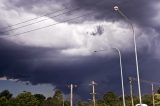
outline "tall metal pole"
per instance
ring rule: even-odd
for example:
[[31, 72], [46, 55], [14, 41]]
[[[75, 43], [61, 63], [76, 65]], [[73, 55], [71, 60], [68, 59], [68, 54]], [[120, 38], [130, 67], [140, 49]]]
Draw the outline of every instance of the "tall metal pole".
[[96, 85], [95, 81], [92, 81], [90, 85], [92, 85], [92, 91], [91, 95], [92, 93], [93, 106], [96, 106], [96, 102], [95, 97], [96, 93], [95, 92], [95, 85]]
[[[120, 65], [121, 75], [121, 84], [122, 88], [123, 102], [123, 106], [126, 106], [125, 100], [124, 87], [123, 74], [122, 62], [122, 58], [121, 53], [119, 49], [114, 47], [113, 49], [114, 49], [118, 52], [119, 58], [120, 63], [119, 61]], [[104, 50], [94, 51], [95, 52], [105, 51], [105, 48]]]
[[123, 101], [123, 106], [126, 106], [125, 100], [124, 87], [123, 74], [122, 61], [122, 60], [121, 56], [122, 58], [120, 50], [117, 48], [113, 48], [116, 49], [119, 55], [120, 66], [121, 74], [121, 85], [122, 89]]
[[152, 96], [153, 102], [153, 106], [155, 106], [155, 102], [154, 95], [154, 86], [152, 82], [151, 86], [152, 84]]
[[118, 11], [118, 13], [124, 17], [129, 23], [131, 26], [133, 32], [134, 42], [135, 55], [136, 63], [137, 76], [138, 84], [139, 100], [141, 106], [142, 103], [141, 94], [140, 80], [139, 75], [139, 69], [138, 60], [137, 51], [136, 38], [134, 28], [132, 23], [126, 15], [121, 11], [120, 10], [118, 7], [119, 6], [114, 6], [114, 10], [117, 11]]
[[134, 106], [133, 94], [132, 85], [132, 79], [133, 78], [129, 77], [130, 89], [130, 94], [132, 106]]

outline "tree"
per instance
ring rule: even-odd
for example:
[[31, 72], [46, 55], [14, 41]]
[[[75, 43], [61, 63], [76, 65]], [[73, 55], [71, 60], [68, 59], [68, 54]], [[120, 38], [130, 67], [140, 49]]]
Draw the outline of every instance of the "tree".
[[103, 99], [105, 104], [111, 106], [120, 106], [120, 102], [118, 97], [112, 92], [108, 92], [104, 94]]
[[110, 106], [106, 104], [105, 104], [103, 100], [97, 100], [96, 102], [96, 106]]
[[71, 101], [68, 100], [64, 101], [64, 106], [70, 106], [70, 102]]
[[47, 100], [51, 100], [52, 98], [53, 97], [48, 97]]
[[157, 94], [160, 94], [160, 86], [157, 91]]
[[7, 97], [5, 98], [9, 100], [12, 96], [12, 95], [8, 90], [5, 90], [0, 93], [0, 97]]
[[57, 100], [58, 101], [62, 101], [63, 100], [63, 96], [61, 91], [57, 89], [54, 94], [53, 99]]
[[63, 102], [63, 96], [61, 91], [57, 89], [55, 92], [54, 96], [53, 97], [53, 102], [55, 106], [62, 106]]
[[7, 106], [8, 102], [7, 98], [3, 96], [4, 97], [0, 97], [0, 106]]
[[[52, 98], [50, 97], [46, 98], [48, 99], [42, 103], [41, 106], [62, 106], [63, 104], [63, 96], [61, 91], [60, 90], [56, 90]], [[69, 106], [67, 105], [66, 105], [64, 106]]]
[[[131, 97], [127, 95], [125, 97], [126, 106], [132, 106]], [[122, 96], [121, 98], [120, 98], [122, 102], [123, 100]]]
[[52, 98], [50, 99], [48, 99], [43, 102], [40, 106], [54, 106]]
[[8, 102], [8, 106], [19, 106], [19, 104], [16, 98], [11, 98]]
[[152, 95], [148, 95], [150, 94], [142, 96], [142, 99], [143, 103], [149, 105], [147, 106], [152, 106], [153, 105], [152, 100]]
[[43, 95], [41, 94], [36, 94], [33, 96], [35, 96], [37, 100], [43, 101], [47, 98]]
[[38, 106], [39, 102], [38, 101], [35, 97], [36, 96], [34, 96], [29, 92], [25, 92], [20, 94], [16, 97], [16, 100], [18, 104], [18, 106]]
[[155, 105], [159, 106], [160, 104], [160, 94], [155, 94]]
[[38, 100], [39, 104], [39, 106], [40, 106], [41, 103], [45, 101], [45, 99], [46, 99], [44, 95], [40, 94], [35, 94], [34, 97]]
[[84, 106], [83, 102], [80, 100], [77, 102], [77, 106]]

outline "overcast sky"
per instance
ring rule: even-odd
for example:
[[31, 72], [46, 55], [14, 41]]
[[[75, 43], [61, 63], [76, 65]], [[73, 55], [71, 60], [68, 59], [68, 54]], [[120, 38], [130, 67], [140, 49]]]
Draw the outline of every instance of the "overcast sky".
[[[159, 22], [160, 14], [160, 0], [131, 0], [133, 1], [125, 0], [79, 0], [0, 0], [0, 75], [1, 79], [0, 88], [3, 89], [6, 84], [10, 84], [3, 80], [8, 79], [17, 80], [21, 82], [29, 82], [35, 86], [42, 84], [42, 87], [36, 88], [38, 89], [44, 87], [43, 85], [47, 84], [46, 89], [39, 90], [44, 94], [49, 95], [45, 90], [50, 89], [50, 92], [56, 87], [62, 90], [67, 94], [69, 91], [66, 85], [73, 83], [79, 85], [74, 94], [80, 95], [83, 99], [84, 98], [89, 96], [90, 89], [88, 85], [93, 79], [98, 83], [97, 88], [97, 92], [102, 93], [111, 90], [121, 95], [121, 90], [120, 73], [118, 52], [113, 49], [114, 47], [119, 48], [122, 54], [122, 60], [124, 72], [124, 78], [126, 93], [129, 93], [128, 77], [131, 76], [136, 77], [136, 70], [134, 53], [133, 36], [131, 28], [128, 22], [113, 9], [114, 5], [118, 5], [120, 9], [132, 22], [135, 30], [136, 36], [140, 74], [140, 78], [153, 81], [160, 81], [159, 73], [160, 63], [160, 49], [159, 51], [160, 43], [159, 44], [160, 36], [160, 20]], [[142, 84], [142, 93], [147, 93], [151, 92], [149, 86], [146, 84]], [[9, 87], [14, 92], [16, 91], [15, 86], [19, 86], [15, 83]], [[135, 82], [134, 87], [134, 91], [137, 95], [137, 86]], [[103, 52], [95, 53], [93, 51], [98, 50], [102, 50], [105, 49]], [[20, 86], [21, 91], [23, 91], [25, 87]], [[28, 85], [28, 90], [34, 86]], [[44, 29], [36, 30], [40, 28]]]

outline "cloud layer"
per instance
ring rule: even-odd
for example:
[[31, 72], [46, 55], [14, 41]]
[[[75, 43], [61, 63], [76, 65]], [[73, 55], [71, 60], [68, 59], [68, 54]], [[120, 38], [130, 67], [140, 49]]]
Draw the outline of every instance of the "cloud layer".
[[[133, 21], [136, 33], [136, 37], [138, 48], [138, 53], [141, 78], [152, 80], [159, 80], [158, 72], [159, 66], [159, 40], [160, 36], [159, 27], [160, 25], [158, 20], [160, 15], [159, 11], [160, 5], [159, 0], [149, 1], [142, 0], [138, 1], [134, 0], [130, 1], [125, 0], [121, 1], [110, 0], [99, 2], [95, 8], [94, 4], [98, 2], [97, 0], [72, 0], [68, 1], [50, 0], [2, 0], [0, 4], [0, 27], [4, 27], [8, 25], [13, 25], [20, 22], [40, 16], [45, 13], [65, 8], [72, 8], [81, 7], [77, 12], [67, 14], [54, 18], [48, 15], [37, 20], [47, 19], [47, 21], [42, 22], [16, 30], [8, 32], [4, 30], [8, 30], [11, 27], [0, 29], [0, 35], [5, 36], [12, 35], [53, 24], [89, 12], [94, 11], [95, 15], [80, 18], [71, 22], [67, 22], [48, 28], [24, 34], [14, 37], [8, 37], [0, 38], [0, 77], [4, 78], [5, 76], [11, 79], [18, 79], [22, 81], [29, 81], [33, 84], [40, 84], [45, 83], [52, 84], [66, 91], [66, 85], [71, 83], [80, 84], [80, 87], [76, 90], [80, 94], [85, 94], [89, 91], [88, 83], [93, 80], [102, 85], [102, 89], [97, 86], [97, 91], [101, 93], [106, 90], [113, 90], [119, 93], [121, 92], [120, 87], [121, 87], [120, 83], [119, 58], [116, 52], [111, 47], [116, 47], [120, 49], [122, 53], [124, 69], [125, 83], [125, 87], [128, 91], [128, 82], [127, 77], [132, 76], [136, 77], [133, 40], [132, 32], [128, 23], [113, 10], [113, 5], [119, 5], [121, 10]], [[96, 36], [92, 35], [97, 32], [97, 26], [101, 26], [104, 31], [100, 34], [95, 34]], [[106, 48], [106, 51], [97, 53], [93, 53], [94, 50], [102, 50]], [[150, 76], [152, 72], [152, 76]]]

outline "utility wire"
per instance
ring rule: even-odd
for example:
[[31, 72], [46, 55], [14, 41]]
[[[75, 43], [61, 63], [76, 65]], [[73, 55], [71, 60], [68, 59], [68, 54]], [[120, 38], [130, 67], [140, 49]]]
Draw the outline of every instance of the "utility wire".
[[35, 31], [46, 28], [60, 24], [67, 22], [69, 22], [73, 20], [75, 20], [82, 17], [90, 15], [95, 13], [96, 12], [92, 12], [79, 16], [66, 20], [59, 22], [46, 26], [38, 28], [31, 30], [20, 33], [12, 35], [2, 36], [0, 36], [0, 38], [9, 37], [11, 37], [20, 35], [31, 32]]
[[[50, 19], [45, 19], [35, 22], [25, 25], [15, 28], [8, 30], [4, 31], [4, 33], [9, 32], [11, 31], [20, 29], [25, 27], [39, 23]], [[76, 9], [65, 12], [62, 13], [54, 16], [49, 17], [52, 18], [57, 17], [65, 14], [68, 13], [75, 11], [76, 11], [81, 8], [76, 8]]]
[[65, 8], [64, 9], [58, 10], [54, 12], [45, 14], [41, 16], [34, 18], [24, 21], [11, 25], [5, 27], [1, 27], [0, 29], [3, 29], [8, 28], [22, 24], [35, 20], [36, 20], [45, 16], [47, 16], [60, 12], [64, 10], [68, 10]]
[[[66, 10], [70, 10], [70, 11], [66, 12], [66, 13], [74, 11], [81, 8], [82, 7], [76, 7], [78, 8], [74, 8], [71, 10], [69, 9], [71, 8], [66, 8], [59, 10], [58, 10], [54, 12], [43, 15], [38, 17], [34, 18], [24, 21], [21, 22], [16, 24], [4, 27], [1, 27], [0, 29], [3, 29], [8, 28], [22, 24], [35, 20], [41, 18], [45, 16], [48, 16], [62, 11]], [[49, 19], [42, 19], [44, 20], [40, 20], [40, 21], [29, 24], [15, 28], [5, 31], [6, 32], [7, 32], [21, 28], [31, 25], [44, 21]], [[101, 2], [97, 1], [99, 2], [92, 3], [94, 4], [101, 3]], [[59, 16], [65, 14], [65, 12], [63, 13], [58, 15]], [[57, 17], [57, 15], [55, 16], [56, 17]], [[103, 2], [105, 1], [101, 1]], [[53, 17], [54, 17], [54, 16], [53, 16]]]
[[[2, 36], [0, 38], [4, 38], [4, 37], [12, 37], [12, 36], [18, 36], [18, 35], [21, 35], [26, 33], [33, 32], [33, 31], [40, 30], [40, 29], [44, 29], [44, 28], [51, 27], [51, 26], [57, 25], [57, 24], [61, 24], [62, 23], [68, 22], [77, 19], [77, 18], [80, 18], [95, 13], [95, 12], [88, 13], [86, 14], [63, 21], [59, 22], [47, 26], [44, 26], [44, 27], [36, 28], [37, 29], [29, 30], [29, 31], [26, 31], [21, 33], [15, 34], [14, 35]], [[99, 2], [99, 3], [102, 3], [102, 2]], [[79, 8], [76, 8], [76, 9], [79, 9]], [[69, 12], [72, 12], [72, 11], [69, 11]], [[97, 2], [96, 2], [97, 3]], [[97, 5], [97, 4], [96, 4]]]
[[[151, 81], [140, 79], [140, 82], [151, 84], [155, 84], [160, 85], [160, 82]], [[128, 77], [131, 78], [133, 80], [137, 81], [137, 79], [133, 77]]]
[[[45, 14], [41, 16], [34, 18], [24, 21], [11, 25], [9, 25], [5, 27], [1, 27], [0, 29], [3, 29], [12, 27], [22, 24], [35, 20], [36, 20], [45, 16], [47, 16], [60, 12], [65, 10], [69, 10], [71, 8], [64, 8], [50, 13]], [[41, 20], [37, 22], [32, 23], [22, 26], [15, 28], [5, 31], [5, 32], [9, 32], [13, 30], [17, 30], [17, 29], [29, 26], [40, 22], [48, 20], [49, 19], [45, 19]], [[57, 16], [52, 16], [51, 18], [59, 16], [65, 14], [65, 13], [64, 11], [64, 13], [56, 15]], [[66, 12], [67, 13], [77, 10], [78, 8], [75, 9], [75, 10], [70, 11]], [[126, 2], [127, 1], [124, 1], [120, 3]], [[116, 1], [117, 3], [118, 5], [118, 1]], [[80, 8], [79, 6], [79, 10]]]
[[[46, 28], [57, 25], [57, 24], [66, 23], [64, 22], [69, 22], [78, 18], [79, 18], [92, 14], [96, 12], [91, 12], [93, 13], [89, 13], [76, 17], [66, 20], [59, 22], [46, 26], [38, 28], [31, 30], [16, 34], [12, 35], [2, 36], [0, 36], [0, 38], [9, 37], [16, 36], [31, 32]], [[44, 21], [49, 19], [43, 19], [45, 20], [40, 20], [40, 21], [28, 24], [23, 26], [8, 30], [9, 31], [4, 31], [4, 34], [6, 32], [10, 32], [12, 30], [16, 30], [21, 28], [26, 27], [30, 25], [31, 25]], [[39, 18], [45, 16], [50, 15], [48, 14], [35, 18], [25, 21], [23, 21], [23, 22], [12, 25], [13, 26], [28, 22]], [[81, 8], [79, 7], [77, 8], [72, 10], [59, 14], [55, 16], [52, 17], [57, 17], [61, 15], [75, 11]], [[59, 10], [55, 12], [54, 13], [65, 10], [66, 9], [61, 9], [63, 10]], [[98, 2], [101, 3], [103, 2]]]

